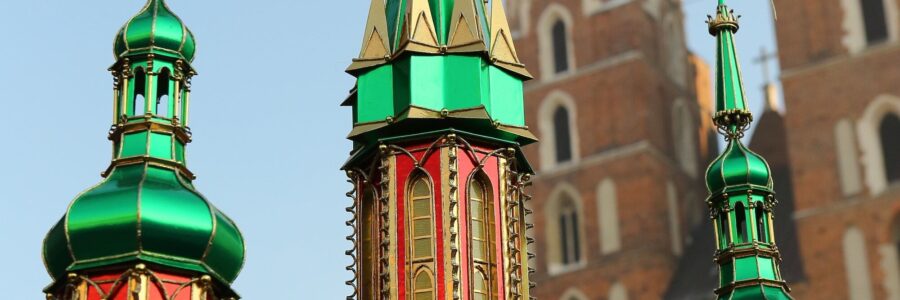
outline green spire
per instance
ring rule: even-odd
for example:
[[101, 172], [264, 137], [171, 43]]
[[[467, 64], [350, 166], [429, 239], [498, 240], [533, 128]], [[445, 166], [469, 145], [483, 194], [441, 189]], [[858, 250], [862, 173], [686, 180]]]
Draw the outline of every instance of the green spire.
[[62, 218], [46, 236], [43, 253], [47, 269], [57, 284], [64, 284], [67, 273], [107, 268], [139, 262], [211, 275], [225, 291], [242, 268], [245, 253], [243, 238], [235, 223], [204, 198], [193, 185], [194, 175], [187, 167], [185, 149], [192, 136], [188, 123], [191, 78], [196, 74], [188, 63], [193, 57], [193, 37], [162, 0], [150, 0], [138, 14], [126, 24], [116, 37], [117, 61], [110, 69], [114, 77], [113, 125], [108, 136], [112, 143], [112, 162], [103, 174], [104, 180], [76, 197]]
[[711, 195], [706, 199], [714, 225], [717, 248], [715, 262], [719, 265], [720, 277], [719, 287], [715, 292], [718, 298], [723, 300], [760, 299], [791, 299], [789, 288], [781, 276], [779, 268], [781, 261], [773, 230], [773, 215], [776, 203], [770, 167], [763, 157], [750, 151], [740, 140], [752, 121], [752, 116], [747, 105], [734, 38], [739, 28], [738, 19], [726, 5], [724, 0], [719, 0], [716, 16], [708, 17], [709, 31], [717, 40], [716, 104], [715, 123], [728, 142], [727, 148], [709, 167], [706, 174], [707, 186]]
[[528, 144], [536, 140], [525, 125], [523, 94], [523, 82], [531, 77], [519, 60], [501, 1], [493, 1], [490, 6], [481, 0], [372, 0], [360, 54], [348, 68], [348, 72], [357, 77], [357, 86], [344, 104], [354, 108], [354, 128], [349, 138], [370, 149], [379, 139], [407, 134], [451, 129], [465, 131], [515, 144]]

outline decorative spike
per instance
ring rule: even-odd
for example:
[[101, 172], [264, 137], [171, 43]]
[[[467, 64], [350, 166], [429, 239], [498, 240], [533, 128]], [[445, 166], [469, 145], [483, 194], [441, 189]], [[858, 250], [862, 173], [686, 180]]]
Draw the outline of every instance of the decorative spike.
[[483, 0], [456, 0], [451, 16], [450, 33], [447, 45], [447, 51], [451, 53], [456, 52], [468, 52], [485, 51], [485, 43], [483, 39], [483, 34], [480, 28], [482, 27], [481, 20], [479, 20], [477, 11], [474, 2], [477, 1], [481, 2]]
[[519, 59], [512, 39], [512, 36], [505, 10], [501, 1], [492, 1], [491, 8], [491, 20], [490, 24], [491, 34], [490, 43], [491, 41], [490, 56], [496, 65], [509, 71], [520, 75], [527, 78], [532, 78], [532, 76], [525, 68]]
[[353, 60], [353, 62], [347, 70], [348, 72], [384, 64], [389, 61], [391, 52], [389, 44], [387, 19], [383, 0], [372, 0], [365, 32], [360, 53], [358, 58]]
[[408, 51], [424, 53], [440, 53], [442, 49], [439, 44], [436, 32], [429, 2], [428, 0], [408, 0], [407, 18], [403, 29], [404, 33], [402, 37], [406, 40], [401, 40], [401, 48]]

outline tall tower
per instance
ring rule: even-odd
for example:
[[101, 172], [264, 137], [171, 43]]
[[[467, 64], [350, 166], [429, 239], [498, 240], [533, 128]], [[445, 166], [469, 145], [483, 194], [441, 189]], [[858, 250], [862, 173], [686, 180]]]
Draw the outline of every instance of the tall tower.
[[708, 19], [710, 33], [717, 39], [716, 110], [714, 121], [720, 133], [724, 135], [728, 144], [725, 150], [709, 167], [706, 174], [707, 185], [710, 195], [707, 200], [711, 217], [714, 221], [717, 250], [715, 260], [719, 267], [719, 288], [714, 291], [719, 299], [792, 299], [787, 284], [782, 278], [780, 270], [781, 257], [775, 242], [772, 217], [776, 203], [770, 167], [764, 158], [751, 151], [740, 141], [753, 119], [748, 108], [733, 36], [738, 30], [738, 18], [726, 5], [724, 0], [719, 0], [716, 16]]
[[523, 102], [523, 81], [531, 78], [518, 58], [501, 1], [463, 0], [372, 0], [361, 51], [347, 71], [357, 77], [357, 85], [344, 105], [352, 107], [354, 127], [348, 138], [355, 143], [350, 158], [344, 167], [353, 185], [353, 206], [347, 209], [355, 216], [348, 223], [355, 231], [349, 238], [356, 246], [347, 252], [355, 261], [348, 269], [354, 272], [352, 299], [529, 299], [529, 260], [526, 216], [531, 212], [524, 206], [529, 198], [524, 191], [529, 182], [531, 170], [519, 147], [536, 141], [525, 125]]
[[190, 78], [196, 74], [190, 63], [194, 57], [196, 45], [192, 34], [162, 0], [149, 0], [139, 13], [124, 25], [114, 40], [115, 64], [110, 68], [114, 81], [113, 124], [108, 137], [112, 142], [112, 162], [103, 174], [104, 180], [76, 197], [61, 220], [52, 228], [45, 239], [43, 255], [46, 266], [54, 281], [45, 291], [48, 300], [99, 300], [104, 299], [193, 300], [238, 299], [237, 294], [229, 287], [243, 265], [245, 251], [241, 233], [233, 222], [204, 198], [193, 186], [194, 174], [186, 167], [185, 146], [192, 140], [189, 126]]

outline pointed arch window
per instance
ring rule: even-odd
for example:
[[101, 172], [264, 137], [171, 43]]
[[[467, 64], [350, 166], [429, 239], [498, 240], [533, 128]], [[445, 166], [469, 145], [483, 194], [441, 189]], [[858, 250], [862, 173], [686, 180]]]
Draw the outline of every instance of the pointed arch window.
[[434, 206], [431, 182], [425, 174], [412, 177], [416, 178], [410, 182], [408, 208], [408, 228], [407, 232], [409, 253], [407, 259], [410, 272], [414, 279], [412, 289], [413, 300], [429, 300], [434, 299], [434, 278], [432, 274], [434, 259]]
[[137, 68], [134, 73], [133, 88], [134, 94], [132, 102], [131, 116], [139, 116], [145, 114], [146, 104], [146, 74], [143, 68]]
[[879, 129], [886, 180], [889, 184], [900, 183], [900, 117], [896, 114], [888, 113], [881, 122]]
[[162, 117], [166, 118], [170, 118], [170, 84], [171, 82], [170, 77], [170, 72], [167, 68], [163, 68], [157, 78], [158, 79], [157, 86], [155, 104], [155, 114]]
[[560, 204], [558, 219], [560, 231], [561, 261], [563, 265], [573, 264], [581, 261], [581, 245], [579, 227], [579, 223], [577, 207], [573, 199], [565, 195]]
[[884, 0], [860, 0], [865, 29], [866, 42], [871, 45], [882, 43], [888, 40], [889, 35]]
[[744, 243], [749, 242], [748, 233], [747, 219], [746, 214], [747, 213], [745, 207], [743, 203], [737, 203], [735, 206], [735, 220], [737, 228], [737, 235], [736, 242], [740, 243]]
[[435, 300], [434, 282], [433, 277], [430, 270], [424, 268], [417, 272], [414, 278], [413, 291], [412, 295], [413, 295], [412, 300]]
[[555, 149], [555, 158], [557, 163], [561, 163], [571, 161], [573, 157], [572, 152], [572, 141], [570, 123], [570, 112], [563, 106], [558, 106], [553, 113], [553, 121]]
[[377, 269], [378, 265], [378, 245], [377, 241], [380, 233], [377, 227], [378, 219], [375, 190], [371, 187], [366, 187], [363, 192], [360, 205], [361, 209], [360, 216], [360, 226], [359, 230], [360, 240], [360, 264], [359, 268], [360, 278], [359, 283], [361, 299], [375, 299], [377, 294], [376, 290], [378, 285], [378, 273]]
[[762, 208], [763, 203], [758, 203], [755, 209], [756, 225], [756, 229], [758, 237], [757, 240], [764, 243], [769, 243], [768, 217], [767, 212]]
[[494, 230], [495, 223], [494, 218], [494, 206], [490, 183], [482, 178], [476, 177], [470, 181], [468, 194], [469, 198], [470, 232], [472, 258], [475, 268], [473, 272], [473, 298], [477, 300], [487, 300], [496, 299], [496, 293], [492, 292], [494, 270], [496, 270], [496, 256], [494, 252], [496, 245]]
[[557, 19], [553, 24], [551, 29], [553, 52], [554, 72], [558, 74], [566, 72], [569, 70], [568, 43], [567, 28], [565, 22], [561, 19]]

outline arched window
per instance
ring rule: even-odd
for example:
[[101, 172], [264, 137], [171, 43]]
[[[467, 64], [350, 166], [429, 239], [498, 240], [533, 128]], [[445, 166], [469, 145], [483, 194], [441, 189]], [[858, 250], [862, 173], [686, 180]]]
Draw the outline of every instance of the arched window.
[[155, 107], [155, 111], [156, 115], [167, 118], [171, 117], [170, 114], [170, 103], [169, 105], [170, 93], [169, 89], [170, 87], [170, 73], [168, 69], [164, 68], [163, 69], [158, 76], [157, 89]]
[[724, 213], [720, 213], [718, 217], [718, 224], [720, 236], [719, 235], [720, 245], [721, 249], [727, 248], [731, 241], [731, 232], [727, 218], [728, 218], [728, 215]]
[[619, 229], [619, 224], [617, 199], [617, 195], [615, 183], [612, 179], [607, 178], [602, 181], [598, 187], [597, 191], [598, 213], [600, 224], [601, 253], [606, 254], [618, 251], [621, 247], [621, 241]]
[[737, 235], [736, 243], [744, 243], [749, 242], [748, 234], [748, 230], [745, 206], [741, 203], [736, 203], [734, 211], [736, 216], [735, 220], [737, 228]]
[[472, 259], [475, 267], [472, 271], [475, 288], [473, 292], [474, 299], [490, 300], [492, 293], [492, 272], [496, 267], [496, 262], [494, 250], [496, 244], [494, 236], [494, 208], [490, 185], [487, 181], [477, 177], [470, 181], [468, 194], [469, 200], [470, 231]]
[[564, 163], [572, 160], [572, 144], [569, 112], [563, 105], [556, 108], [553, 114], [553, 120], [556, 161], [558, 163]]
[[558, 74], [569, 70], [568, 46], [567, 27], [563, 20], [559, 19], [552, 25], [552, 36], [553, 50], [554, 72]]
[[867, 257], [865, 239], [862, 231], [854, 227], [850, 227], [845, 233], [843, 239], [843, 246], [845, 270], [848, 282], [848, 299], [853, 300], [869, 300], [874, 299], [872, 290]]
[[409, 223], [407, 233], [409, 246], [408, 267], [415, 279], [412, 292], [414, 300], [434, 299], [433, 278], [432, 273], [434, 258], [434, 215], [432, 189], [428, 177], [423, 174], [413, 178], [410, 185], [408, 207]]
[[134, 74], [134, 90], [133, 88], [134, 94], [132, 104], [131, 116], [137, 116], [145, 114], [146, 104], [145, 100], [146, 94], [146, 74], [143, 68], [137, 68]]
[[415, 275], [413, 287], [412, 300], [434, 300], [435, 296], [433, 284], [433, 277], [428, 269], [422, 269]]
[[579, 262], [581, 261], [581, 243], [580, 238], [578, 214], [576, 205], [573, 199], [566, 197], [560, 203], [560, 208], [558, 218], [560, 233], [559, 231], [560, 240], [562, 264], [567, 265]]
[[888, 37], [888, 31], [887, 20], [883, 0], [860, 0], [864, 24], [865, 26], [865, 34], [867, 43], [871, 45], [874, 44], [878, 44], [887, 41]]
[[560, 300], [588, 300], [588, 298], [585, 294], [578, 290], [574, 288], [571, 288], [564, 293], [562, 297], [560, 297]]
[[378, 238], [380, 234], [378, 227], [378, 223], [377, 202], [374, 188], [368, 187], [362, 193], [361, 203], [359, 235], [360, 243], [360, 264], [359, 268], [360, 278], [358, 283], [360, 290], [361, 299], [375, 299], [377, 294], [378, 278]]
[[879, 130], [882, 149], [886, 180], [890, 184], [900, 182], [900, 119], [896, 114], [888, 113], [881, 122]]
[[755, 209], [756, 225], [756, 229], [758, 237], [758, 242], [769, 243], [769, 237], [767, 212], [763, 208], [760, 202]]

